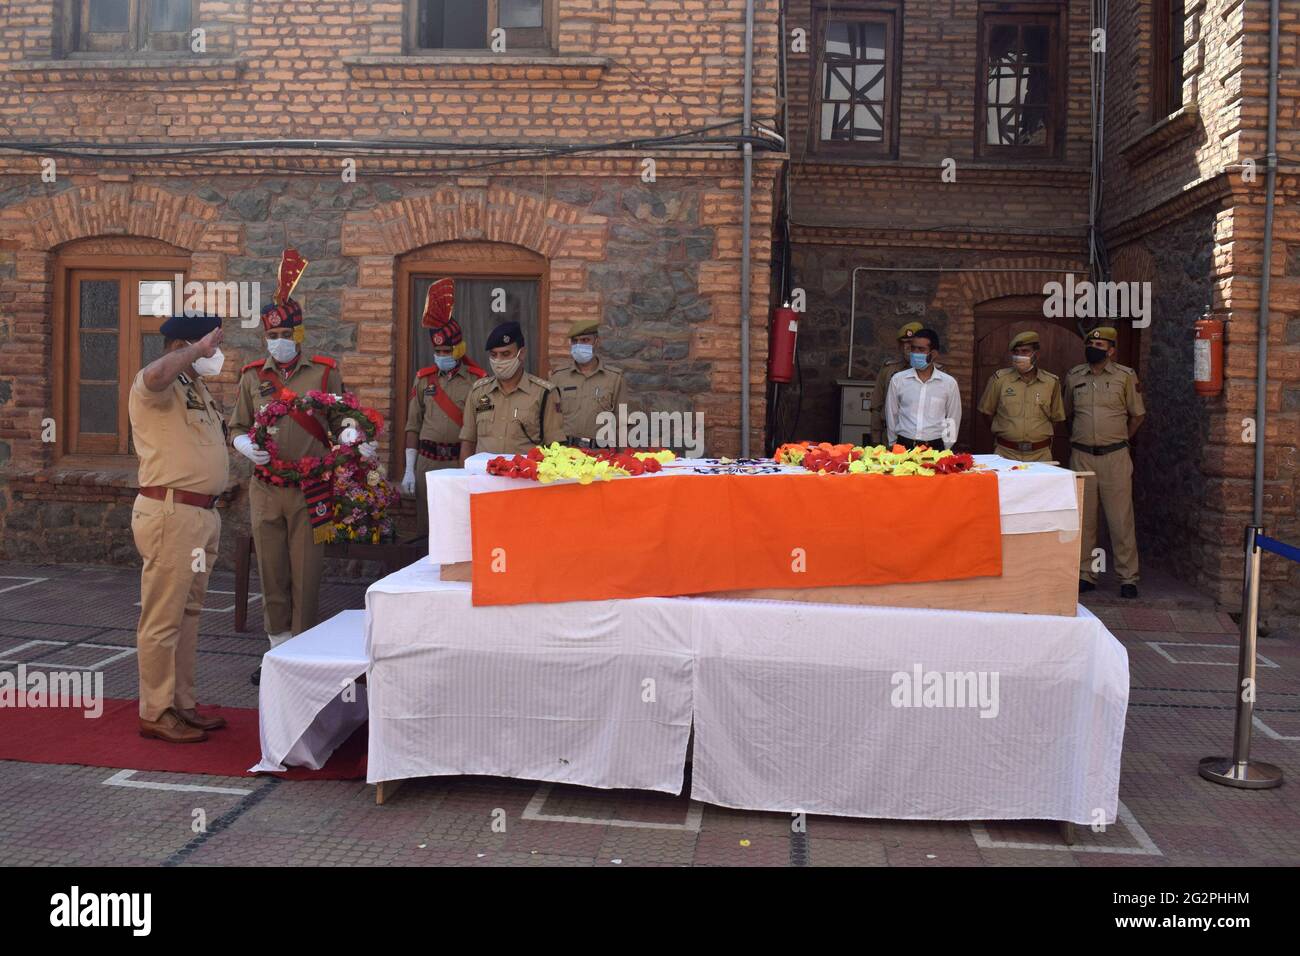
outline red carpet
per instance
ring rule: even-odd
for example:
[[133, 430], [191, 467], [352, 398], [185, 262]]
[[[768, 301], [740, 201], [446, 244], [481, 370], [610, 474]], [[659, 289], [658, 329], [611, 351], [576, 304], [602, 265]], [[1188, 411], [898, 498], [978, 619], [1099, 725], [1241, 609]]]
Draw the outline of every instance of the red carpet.
[[[194, 744], [171, 744], [138, 736], [138, 701], [106, 699], [101, 717], [87, 720], [80, 708], [0, 708], [0, 760], [240, 777], [261, 760], [257, 710], [202, 706], [201, 713], [226, 717], [228, 727], [211, 733], [207, 741]], [[348, 780], [365, 778], [367, 737], [364, 725], [342, 746], [319, 772], [296, 767], [275, 776], [292, 780]]]

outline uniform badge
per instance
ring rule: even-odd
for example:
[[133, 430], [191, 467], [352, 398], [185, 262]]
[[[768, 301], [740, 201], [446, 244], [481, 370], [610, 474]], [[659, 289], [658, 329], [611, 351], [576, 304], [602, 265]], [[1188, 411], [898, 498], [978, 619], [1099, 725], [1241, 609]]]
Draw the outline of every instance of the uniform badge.
[[495, 407], [490, 397], [486, 396], [480, 397], [476, 404], [476, 412], [490, 411]]
[[424, 395], [427, 397], [433, 397], [437, 395], [437, 385], [429, 385], [424, 390]]
[[271, 382], [263, 381], [259, 383], [259, 394], [263, 396], [270, 395], [275, 391], [275, 385]]

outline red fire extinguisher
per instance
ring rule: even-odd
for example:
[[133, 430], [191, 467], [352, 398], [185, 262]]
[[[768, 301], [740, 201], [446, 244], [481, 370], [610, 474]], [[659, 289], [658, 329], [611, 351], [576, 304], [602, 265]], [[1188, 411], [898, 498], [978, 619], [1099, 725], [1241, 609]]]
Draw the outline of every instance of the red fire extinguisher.
[[794, 372], [794, 363], [798, 326], [798, 316], [788, 303], [774, 311], [769, 337], [768, 377], [771, 382], [784, 383], [791, 383]]
[[1212, 396], [1220, 394], [1223, 387], [1223, 342], [1224, 322], [1210, 318], [1202, 318], [1195, 323], [1194, 360], [1194, 382], [1196, 392], [1201, 395]]

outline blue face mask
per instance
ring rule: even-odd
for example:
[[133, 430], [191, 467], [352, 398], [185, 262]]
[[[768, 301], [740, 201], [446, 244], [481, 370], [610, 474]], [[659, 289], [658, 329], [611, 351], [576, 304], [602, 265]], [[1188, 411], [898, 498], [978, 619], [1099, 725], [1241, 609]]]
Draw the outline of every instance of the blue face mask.
[[459, 363], [458, 359], [452, 356], [444, 355], [435, 355], [434, 360], [437, 367], [441, 372], [446, 373], [453, 371]]
[[593, 360], [594, 352], [594, 347], [590, 344], [577, 343], [571, 346], [571, 354], [575, 362], [579, 364], [585, 364]]
[[924, 369], [929, 363], [929, 356], [926, 354], [912, 352], [909, 357], [911, 367], [918, 371]]

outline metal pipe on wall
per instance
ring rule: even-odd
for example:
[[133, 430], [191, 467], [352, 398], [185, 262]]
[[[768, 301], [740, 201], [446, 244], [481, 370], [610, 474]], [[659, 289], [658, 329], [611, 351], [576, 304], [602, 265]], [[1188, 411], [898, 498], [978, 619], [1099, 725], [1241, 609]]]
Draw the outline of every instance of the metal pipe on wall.
[[846, 378], [853, 379], [852, 371], [856, 318], [856, 287], [859, 272], [910, 272], [933, 273], [979, 273], [983, 272], [998, 273], [1042, 273], [1060, 275], [1071, 273], [1078, 275], [1087, 275], [1087, 270], [999, 267], [905, 267], [883, 266], [861, 266], [853, 268], [851, 286], [851, 307], [850, 334]]
[[[742, 244], [740, 306], [740, 375], [741, 379], [740, 442], [740, 457], [749, 457], [750, 449], [750, 301], [751, 210], [753, 159], [752, 143], [746, 142], [743, 147]], [[744, 88], [743, 136], [752, 136], [752, 87], [754, 15], [754, 0], [746, 0], [745, 15]]]
[[1263, 513], [1267, 402], [1267, 371], [1270, 287], [1277, 162], [1277, 136], [1279, 64], [1279, 39], [1280, 27], [1279, 0], [1270, 0], [1270, 49], [1267, 126], [1265, 217], [1263, 235], [1263, 248], [1258, 325], [1256, 400], [1253, 525], [1263, 527]]

